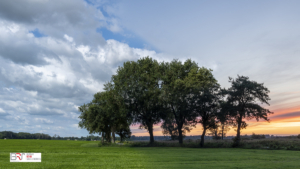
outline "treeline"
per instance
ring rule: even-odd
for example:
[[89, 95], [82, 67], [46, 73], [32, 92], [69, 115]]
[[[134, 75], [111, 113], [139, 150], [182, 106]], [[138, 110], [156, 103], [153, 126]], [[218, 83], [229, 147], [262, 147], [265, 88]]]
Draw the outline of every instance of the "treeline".
[[[33, 134], [25, 132], [21, 132], [17, 133], [10, 131], [3, 131], [1, 132], [0, 133], [0, 139], [38, 139], [55, 140], [79, 140], [86, 141], [101, 140], [101, 137], [99, 136], [90, 135], [85, 137], [62, 137], [55, 134], [52, 138], [50, 135], [42, 133], [33, 133]], [[117, 139], [119, 139], [118, 136]]]
[[85, 141], [89, 141], [100, 140], [101, 138], [100, 136], [96, 136], [92, 135], [84, 137], [83, 136], [79, 137], [73, 137], [75, 136], [69, 137], [60, 137], [60, 136], [55, 134], [52, 138], [52, 140], [72, 140]]
[[79, 107], [79, 111], [81, 112], [79, 126], [86, 129], [91, 133], [99, 133], [103, 137], [102, 141], [114, 142], [115, 132], [122, 138], [129, 138], [131, 134], [129, 126], [132, 124], [139, 124], [141, 129], [146, 129], [149, 133], [151, 145], [154, 141], [153, 126], [160, 123], [164, 135], [170, 135], [172, 139], [178, 139], [180, 144], [182, 144], [184, 135], [192, 130], [197, 124], [201, 124], [203, 130], [201, 138], [200, 146], [204, 146], [204, 136], [209, 134], [217, 138], [223, 138], [230, 127], [234, 127], [237, 133], [234, 144], [239, 145], [241, 139], [240, 135], [240, 131], [248, 126], [245, 120], [256, 119], [256, 120], [263, 119], [268, 121], [268, 115], [272, 113], [267, 109], [260, 106], [264, 103], [269, 105], [269, 90], [261, 83], [250, 81], [248, 77], [243, 76], [239, 76], [235, 79], [229, 77], [229, 83], [232, 85], [227, 89], [221, 88], [217, 81], [212, 74], [212, 70], [204, 67], [200, 67], [193, 61], [189, 59], [184, 62], [178, 60], [174, 60], [170, 62], [160, 62], [149, 57], [145, 57], [138, 60], [125, 62], [122, 67], [119, 67], [116, 74], [112, 76], [111, 81], [104, 85], [104, 91], [95, 94], [92, 101]]
[[4, 138], [9, 139], [45, 139], [50, 140], [52, 139], [50, 135], [41, 133], [34, 133], [34, 134], [23, 132], [15, 133], [11, 131], [4, 131], [0, 132], [0, 139], [6, 139]]

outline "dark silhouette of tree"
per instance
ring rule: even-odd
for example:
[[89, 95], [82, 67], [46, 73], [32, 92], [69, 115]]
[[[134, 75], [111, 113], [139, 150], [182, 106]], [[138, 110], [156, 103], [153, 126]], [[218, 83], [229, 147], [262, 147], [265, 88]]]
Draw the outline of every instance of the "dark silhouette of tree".
[[[166, 136], [170, 136], [171, 138], [171, 140], [177, 140], [179, 139], [179, 135], [178, 128], [176, 121], [174, 118], [175, 117], [167, 117], [169, 118], [165, 118], [165, 119], [161, 126], [163, 135]], [[190, 127], [188, 126], [183, 126], [182, 134], [183, 138], [185, 137], [186, 133], [186, 132], [190, 132]]]
[[250, 81], [248, 77], [243, 76], [239, 76], [235, 79], [229, 77], [229, 82], [231, 83], [231, 87], [226, 90], [224, 88], [223, 92], [227, 95], [226, 101], [222, 107], [222, 111], [229, 116], [237, 129], [237, 135], [233, 146], [238, 146], [240, 143], [240, 133], [241, 129], [246, 128], [247, 125], [245, 120], [249, 120], [255, 118], [258, 122], [260, 118], [269, 122], [268, 115], [273, 113], [257, 104], [257, 102], [261, 102], [262, 105], [264, 103], [268, 105], [270, 104], [268, 102], [270, 99], [268, 95], [269, 91], [261, 82], [261, 84], [254, 81]]
[[221, 100], [222, 96], [220, 93], [220, 87], [213, 78], [213, 81], [210, 86], [206, 87], [202, 87], [199, 91], [194, 94], [194, 96], [196, 103], [195, 110], [199, 119], [198, 123], [201, 123], [203, 130], [201, 137], [200, 146], [203, 147], [204, 145], [204, 138], [207, 130], [211, 130], [215, 129], [217, 130], [218, 128], [216, 118], [217, 120], [217, 114], [219, 110], [220, 112], [220, 98]]

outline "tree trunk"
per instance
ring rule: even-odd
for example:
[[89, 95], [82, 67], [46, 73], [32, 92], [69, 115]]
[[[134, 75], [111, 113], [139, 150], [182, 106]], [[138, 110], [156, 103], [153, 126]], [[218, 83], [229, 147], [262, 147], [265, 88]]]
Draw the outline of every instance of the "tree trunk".
[[106, 136], [106, 140], [107, 142], [111, 142], [111, 131], [108, 130], [105, 134]]
[[121, 134], [120, 137], [120, 142], [122, 142], [123, 138]]
[[240, 116], [240, 119], [239, 117], [238, 121], [237, 136], [236, 135], [235, 145], [233, 146], [238, 146], [240, 143], [240, 138], [241, 140], [240, 135], [240, 133], [242, 120], [242, 116]]
[[224, 131], [224, 126], [222, 126], [222, 139], [223, 141]]
[[148, 131], [150, 135], [150, 144], [153, 144], [154, 142], [153, 129], [153, 124], [148, 124], [150, 125], [146, 127], [148, 127]]
[[104, 132], [102, 132], [102, 133], [101, 136], [102, 134], [101, 142], [104, 143]]
[[204, 147], [204, 139], [206, 132], [206, 126], [203, 126], [203, 132], [201, 136], [200, 147]]
[[115, 129], [114, 125], [111, 129], [112, 137], [112, 142], [115, 143]]
[[224, 127], [225, 129], [224, 124], [221, 124], [222, 128], [222, 139], [223, 141], [224, 133]]
[[181, 127], [178, 127], [179, 137], [178, 136], [179, 142], [179, 144], [183, 144], [183, 138], [182, 131]]

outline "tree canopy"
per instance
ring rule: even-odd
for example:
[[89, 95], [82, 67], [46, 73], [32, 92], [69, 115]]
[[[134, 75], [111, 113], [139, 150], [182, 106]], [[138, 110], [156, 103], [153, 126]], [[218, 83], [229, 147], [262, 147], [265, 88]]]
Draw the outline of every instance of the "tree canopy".
[[269, 90], [265, 87], [263, 83], [258, 83], [255, 81], [249, 81], [249, 77], [243, 76], [239, 76], [235, 79], [229, 77], [229, 82], [231, 83], [231, 87], [222, 91], [227, 95], [226, 101], [223, 105], [223, 112], [227, 112], [228, 117], [232, 120], [234, 124], [237, 128], [237, 134], [235, 142], [236, 147], [240, 142], [240, 133], [241, 129], [248, 127], [245, 120], [257, 119], [255, 120], [263, 119], [269, 122], [268, 115], [273, 113], [256, 103], [258, 102], [269, 105], [268, 101], [270, 100], [269, 95], [268, 97]]
[[183, 143], [183, 133], [186, 131], [190, 131], [191, 127], [195, 126], [196, 122], [195, 120], [197, 116], [194, 110], [194, 106], [195, 102], [194, 97], [195, 93], [201, 88], [208, 86], [216, 81], [213, 76], [210, 70], [203, 67], [201, 68], [194, 62], [189, 59], [183, 63], [177, 60], [173, 60], [172, 62], [162, 64], [163, 71], [162, 80], [162, 101], [167, 112], [172, 114], [176, 123], [176, 127], [178, 131], [179, 144]]
[[217, 123], [217, 114], [220, 110], [220, 100], [222, 99], [222, 95], [220, 93], [220, 88], [219, 84], [215, 81], [209, 86], [207, 86], [202, 88], [197, 92], [195, 92], [194, 97], [196, 102], [195, 109], [198, 119], [198, 123], [202, 124], [203, 131], [201, 136], [201, 140], [200, 145], [202, 148], [204, 145], [204, 137], [206, 133], [207, 130], [217, 129], [218, 127], [216, 123]]
[[223, 138], [231, 125], [237, 128], [237, 136], [234, 145], [238, 145], [240, 141], [240, 130], [247, 127], [246, 121], [255, 118], [256, 120], [263, 119], [269, 122], [268, 115], [273, 113], [262, 107], [261, 104], [267, 104], [270, 99], [268, 95], [269, 91], [264, 85], [254, 81], [250, 81], [248, 77], [243, 76], [239, 76], [235, 79], [229, 78], [231, 85], [228, 89], [222, 89], [213, 75], [211, 70], [203, 67], [199, 67], [197, 63], [189, 59], [184, 62], [178, 60], [174, 60], [170, 62], [160, 62], [149, 57], [145, 57], [135, 61], [128, 61], [123, 64], [112, 77], [111, 82], [105, 84], [104, 91], [96, 93], [92, 101], [79, 107], [79, 111], [81, 112], [79, 126], [86, 129], [91, 133], [97, 133], [102, 134], [102, 139], [111, 140], [111, 133], [114, 142], [114, 133], [118, 134], [122, 139], [131, 137], [130, 124], [139, 124], [141, 129], [145, 129], [149, 132], [151, 145], [154, 141], [153, 126], [160, 123], [164, 135], [170, 135], [172, 139], [178, 139], [181, 145], [183, 142], [183, 137], [195, 127], [197, 123], [201, 124], [203, 129], [200, 146], [204, 147], [204, 138], [208, 129], [215, 138]]
[[79, 126], [88, 130], [90, 134], [95, 133], [101, 133], [103, 138], [105, 138], [109, 143], [111, 140], [111, 131], [114, 143], [114, 131], [120, 132], [125, 129], [128, 129], [130, 124], [130, 118], [128, 118], [127, 112], [124, 106], [124, 102], [123, 102], [121, 97], [119, 97], [113, 89], [111, 83], [107, 83], [105, 87], [106, 91], [96, 93], [92, 102], [83, 105], [79, 107], [79, 111], [81, 112]]
[[134, 123], [140, 123], [140, 128], [144, 128], [148, 130], [150, 137], [150, 143], [154, 143], [153, 130], [153, 125], [158, 124], [161, 120], [163, 115], [163, 109], [162, 105], [160, 101], [161, 87], [160, 89], [161, 71], [160, 64], [155, 60], [149, 57], [139, 59], [137, 62], [125, 62], [122, 67], [118, 67], [117, 74], [112, 77], [115, 87], [118, 92], [122, 97], [129, 112], [132, 118]]

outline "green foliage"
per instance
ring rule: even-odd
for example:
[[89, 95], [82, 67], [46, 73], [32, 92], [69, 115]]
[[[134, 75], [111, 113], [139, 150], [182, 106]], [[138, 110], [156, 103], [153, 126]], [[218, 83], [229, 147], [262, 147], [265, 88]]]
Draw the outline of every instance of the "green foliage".
[[108, 146], [115, 145], [113, 143], [109, 142], [99, 142], [98, 145], [98, 147]]
[[117, 129], [116, 127], [116, 135], [117, 133], [120, 137], [120, 140], [121, 142], [125, 140], [123, 139], [129, 138], [131, 137], [131, 133], [129, 125], [124, 125], [126, 126], [121, 125], [118, 125]]
[[117, 92], [121, 95], [124, 102], [132, 118], [134, 123], [139, 123], [141, 128], [147, 129], [150, 135], [150, 141], [154, 143], [153, 132], [153, 125], [159, 123], [161, 120], [163, 112], [162, 106], [160, 100], [161, 89], [160, 86], [161, 68], [159, 63], [155, 60], [148, 57], [139, 59], [137, 62], [132, 61], [123, 63], [123, 67], [118, 67], [117, 74], [112, 77]]
[[196, 123], [196, 119], [197, 115], [194, 110], [194, 105], [195, 101], [193, 96], [195, 92], [199, 92], [199, 89], [210, 85], [216, 82], [210, 70], [203, 68], [199, 68], [197, 64], [189, 59], [183, 63], [177, 60], [173, 60], [172, 62], [168, 63], [162, 63], [163, 74], [162, 77], [162, 100], [166, 109], [166, 113], [171, 113], [176, 123], [176, 127], [178, 130], [179, 143], [183, 144], [183, 133], [188, 132], [194, 127]]
[[124, 103], [122, 99], [116, 92], [113, 88], [113, 86], [111, 83], [107, 83], [105, 86], [106, 91], [97, 93], [94, 95], [94, 99], [88, 104], [85, 104], [79, 107], [79, 111], [81, 112], [79, 126], [86, 129], [91, 133], [102, 133], [102, 137], [104, 137], [109, 143], [111, 140], [111, 131], [117, 130], [117, 132], [122, 132], [122, 130], [126, 130], [127, 134], [121, 135], [128, 137], [129, 132], [127, 131], [129, 127], [131, 121], [127, 114], [127, 110], [125, 108]]

